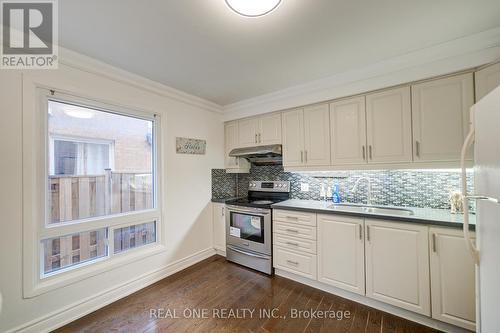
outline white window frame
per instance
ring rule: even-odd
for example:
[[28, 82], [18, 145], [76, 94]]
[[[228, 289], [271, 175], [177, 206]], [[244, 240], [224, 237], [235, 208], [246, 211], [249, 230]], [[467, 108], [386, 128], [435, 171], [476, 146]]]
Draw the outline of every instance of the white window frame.
[[[23, 107], [23, 297], [30, 298], [118, 267], [161, 252], [166, 249], [163, 233], [162, 185], [163, 163], [161, 151], [162, 134], [161, 127], [162, 117], [155, 113], [80, 97], [75, 94], [58, 92], [37, 86], [34, 106]], [[48, 100], [58, 101], [104, 111], [153, 121], [153, 171], [154, 205], [152, 209], [83, 219], [49, 225], [48, 186], [50, 149], [50, 139], [48, 131]], [[46, 274], [42, 274], [43, 262], [43, 248], [41, 240], [102, 228], [108, 228], [107, 241], [108, 251], [107, 256], [65, 268]], [[151, 222], [156, 221], [155, 242], [127, 251], [114, 254], [113, 243], [113, 231], [121, 227]]]
[[50, 163], [50, 161], [54, 162], [54, 147], [55, 141], [66, 141], [78, 143], [103, 144], [109, 145], [109, 160], [110, 168], [114, 171], [114, 163], [115, 165], [114, 156], [115, 144], [114, 140], [95, 138], [90, 138], [77, 136], [54, 134], [49, 134], [49, 171], [51, 175], [54, 174], [54, 163]]

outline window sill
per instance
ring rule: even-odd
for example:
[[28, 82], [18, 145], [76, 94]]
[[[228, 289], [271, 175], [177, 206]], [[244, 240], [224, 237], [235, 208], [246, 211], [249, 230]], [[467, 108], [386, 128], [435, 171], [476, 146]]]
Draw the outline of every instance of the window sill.
[[112, 270], [124, 265], [147, 258], [166, 251], [165, 245], [158, 243], [152, 243], [139, 248], [116, 254], [111, 257], [109, 256], [78, 266], [52, 274], [36, 281], [32, 287], [24, 290], [23, 298], [32, 298], [37, 296], [68, 285], [76, 283], [82, 280], [87, 279], [100, 274], [104, 272]]

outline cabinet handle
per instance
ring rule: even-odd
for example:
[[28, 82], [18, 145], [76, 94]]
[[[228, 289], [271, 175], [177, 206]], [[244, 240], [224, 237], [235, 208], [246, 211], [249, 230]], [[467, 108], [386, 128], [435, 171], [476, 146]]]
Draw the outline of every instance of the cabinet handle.
[[303, 163], [303, 151], [300, 152], [301, 156], [301, 163]]
[[307, 155], [307, 150], [305, 150], [305, 155], [304, 153], [305, 157], [305, 163], [307, 163], [307, 158], [308, 160]]
[[359, 226], [359, 239], [362, 240], [362, 228], [363, 230], [361, 223]]
[[366, 233], [367, 241], [370, 241], [370, 230], [368, 224], [366, 227]]
[[418, 141], [415, 142], [416, 150], [416, 155], [419, 159], [420, 157], [420, 142]]
[[366, 156], [365, 147], [363, 144], [362, 149], [362, 154], [363, 160], [366, 160]]
[[258, 135], [259, 134], [255, 133], [255, 143], [258, 143]]
[[436, 235], [434, 232], [432, 235], [432, 249], [434, 253], [437, 253], [436, 244]]
[[290, 242], [286, 242], [286, 244], [294, 246], [299, 246], [299, 244], [298, 243]]
[[259, 133], [258, 136], [259, 143], [261, 143], [262, 142], [261, 137], [261, 133]]
[[292, 229], [286, 229], [287, 232], [291, 232], [298, 233], [298, 230]]
[[295, 265], [299, 265], [300, 264], [296, 261], [287, 260], [287, 263]]
[[373, 160], [372, 153], [372, 145], [369, 145], [369, 156], [370, 160]]
[[294, 216], [286, 216], [286, 219], [298, 220], [298, 217]]
[[222, 217], [226, 216], [225, 215], [225, 210], [223, 207], [221, 213], [222, 213]]

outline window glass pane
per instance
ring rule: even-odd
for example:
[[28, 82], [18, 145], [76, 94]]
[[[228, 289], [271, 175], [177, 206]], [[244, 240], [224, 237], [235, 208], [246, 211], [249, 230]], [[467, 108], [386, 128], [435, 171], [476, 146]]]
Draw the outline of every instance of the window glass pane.
[[73, 266], [101, 258], [107, 256], [108, 252], [107, 240], [107, 228], [103, 228], [97, 230], [84, 232], [41, 240], [43, 251], [43, 265], [42, 272], [45, 274], [55, 272], [61, 269]]
[[104, 170], [111, 168], [110, 161], [110, 151], [111, 143], [90, 143], [78, 142], [76, 137], [72, 142], [71, 139], [54, 139], [54, 152], [53, 157], [54, 175], [97, 175], [102, 174]]
[[49, 154], [49, 224], [71, 221], [75, 220], [148, 209], [153, 208], [153, 122], [151, 121], [56, 101], [49, 101], [48, 108]]
[[125, 251], [145, 245], [156, 242], [156, 225], [155, 221], [150, 223], [145, 223], [143, 224], [130, 226], [114, 230], [114, 253], [117, 253]]

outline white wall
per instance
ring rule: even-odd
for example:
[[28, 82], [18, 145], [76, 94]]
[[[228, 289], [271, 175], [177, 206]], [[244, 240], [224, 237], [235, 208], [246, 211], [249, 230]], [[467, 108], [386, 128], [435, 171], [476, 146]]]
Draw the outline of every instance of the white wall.
[[[223, 126], [221, 113], [212, 111], [214, 107], [209, 105], [205, 108], [201, 100], [184, 95], [179, 98], [171, 97], [172, 91], [165, 87], [166, 94], [161, 93], [162, 87], [151, 82], [151, 87], [142, 89], [137, 82], [132, 83], [135, 76], [129, 76], [122, 81], [116, 75], [117, 71], [112, 75], [97, 74], [68, 65], [60, 65], [60, 70], [43, 70], [21, 73], [17, 71], [0, 71], [0, 172], [2, 183], [0, 194], [0, 291], [3, 296], [3, 307], [0, 316], [0, 332], [23, 329], [35, 332], [45, 331], [101, 306], [194, 262], [213, 254], [211, 232], [211, 168], [223, 168]], [[26, 89], [34, 89], [28, 82], [35, 82], [53, 88], [75, 92], [85, 97], [161, 113], [167, 125], [163, 130], [165, 135], [162, 149], [165, 156], [167, 187], [164, 191], [163, 204], [166, 211], [163, 230], [167, 246], [166, 251], [131, 264], [123, 266], [65, 287], [28, 299], [23, 299], [22, 277], [22, 127], [23, 79]], [[207, 155], [179, 155], [175, 153], [175, 136], [207, 139]], [[140, 84], [147, 82], [137, 78]]]

